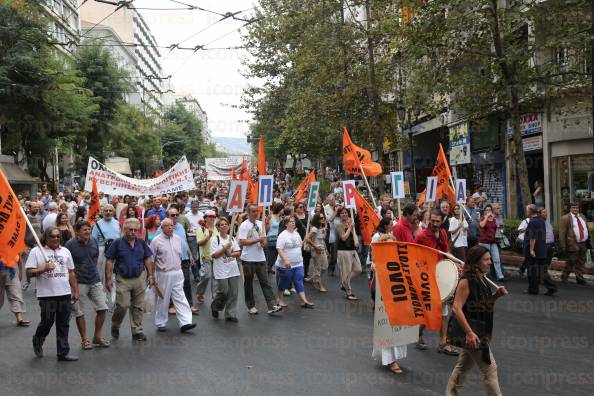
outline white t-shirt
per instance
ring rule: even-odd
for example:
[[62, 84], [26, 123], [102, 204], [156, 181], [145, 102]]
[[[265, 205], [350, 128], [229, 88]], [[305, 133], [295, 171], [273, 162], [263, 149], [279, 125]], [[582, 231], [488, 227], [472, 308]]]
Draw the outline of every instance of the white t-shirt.
[[[240, 225], [237, 236], [238, 240], [247, 239], [254, 239], [260, 237], [260, 233], [262, 229], [262, 223], [260, 220], [256, 220], [256, 225], [247, 219]], [[260, 243], [255, 243], [255, 244], [243, 246], [242, 252], [240, 257], [242, 261], [253, 262], [262, 262], [266, 261], [265, 254], [263, 249]]]
[[[42, 274], [37, 277], [36, 286], [36, 293], [37, 297], [48, 297], [63, 296], [71, 294], [71, 290], [69, 282], [69, 270], [74, 270], [73, 260], [69, 250], [63, 247], [54, 250], [44, 247], [44, 252], [47, 257], [55, 266], [54, 270]], [[35, 269], [45, 267], [45, 261], [42, 253], [39, 247], [34, 247], [30, 253], [25, 268], [31, 268]]]
[[196, 229], [200, 228], [198, 223], [203, 220], [204, 217], [203, 212], [199, 211], [195, 214], [194, 215], [191, 211], [185, 215], [190, 224], [191, 228]]
[[449, 232], [451, 232], [451, 238], [454, 243], [454, 248], [463, 247], [467, 247], [468, 245], [467, 235], [468, 225], [466, 219], [463, 220], [462, 227], [457, 233], [452, 232], [457, 229], [460, 224], [460, 220], [452, 216], [449, 220]]
[[530, 220], [530, 218], [526, 218], [521, 222], [517, 229], [518, 231], [518, 239], [522, 241], [524, 240], [525, 233], [528, 226], [528, 224]]
[[[232, 277], [240, 276], [238, 264], [235, 257], [224, 254], [217, 258], [213, 258], [213, 273], [215, 279], [226, 279]], [[219, 246], [227, 244], [230, 237], [224, 238], [220, 235], [213, 238], [211, 242], [211, 252], [213, 253], [219, 250]], [[240, 251], [240, 247], [234, 238], [233, 240], [231, 249], [233, 252]]]
[[[299, 234], [295, 229], [292, 233], [285, 229], [277, 238], [276, 248], [282, 250], [289, 261], [291, 268], [294, 268], [303, 266], [303, 260], [301, 248], [303, 243]], [[275, 263], [276, 267], [283, 267], [283, 262], [279, 255]]]

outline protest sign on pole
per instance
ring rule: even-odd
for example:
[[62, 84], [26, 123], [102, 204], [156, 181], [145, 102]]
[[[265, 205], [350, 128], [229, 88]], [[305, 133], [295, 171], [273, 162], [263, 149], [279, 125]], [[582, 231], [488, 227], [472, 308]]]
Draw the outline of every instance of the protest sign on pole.
[[405, 345], [413, 343], [418, 340], [418, 326], [391, 326], [385, 311], [385, 307], [381, 295], [381, 290], [376, 276], [375, 283], [375, 301], [372, 357], [375, 359], [381, 359], [381, 352], [383, 348], [391, 348]]
[[429, 176], [427, 178], [426, 197], [425, 202], [436, 202], [438, 178], [435, 176]]
[[429, 330], [439, 330], [442, 320], [441, 313], [442, 305], [435, 270], [438, 259], [439, 251], [425, 246], [411, 243], [391, 242], [372, 243], [372, 255], [374, 259], [376, 274], [381, 289], [381, 293], [385, 306], [385, 310], [391, 326], [403, 325], [426, 325]]
[[98, 192], [110, 195], [128, 195], [132, 196], [169, 194], [196, 189], [193, 173], [185, 156], [184, 156], [170, 169], [158, 177], [151, 179], [134, 179], [118, 173], [110, 169], [92, 157], [89, 157], [87, 172], [85, 180], [85, 191], [92, 192], [92, 179], [96, 179]]
[[259, 180], [258, 185], [258, 206], [266, 207], [272, 205], [273, 199], [273, 175], [267, 175], [265, 176], [259, 176], [258, 179]]
[[246, 197], [248, 186], [248, 182], [245, 180], [232, 180], [230, 185], [226, 211], [229, 213], [242, 213], [246, 203]]
[[307, 211], [310, 212], [314, 211], [318, 200], [319, 194], [320, 182], [314, 182], [310, 183], [309, 191], [307, 203]]
[[456, 182], [456, 199], [457, 203], [464, 204], [466, 201], [466, 179], [457, 179]]
[[404, 176], [403, 172], [390, 172], [392, 192], [392, 198], [396, 199], [400, 199], [405, 198]]
[[344, 207], [348, 209], [356, 209], [355, 193], [356, 187], [354, 180], [346, 180], [342, 182], [344, 198]]

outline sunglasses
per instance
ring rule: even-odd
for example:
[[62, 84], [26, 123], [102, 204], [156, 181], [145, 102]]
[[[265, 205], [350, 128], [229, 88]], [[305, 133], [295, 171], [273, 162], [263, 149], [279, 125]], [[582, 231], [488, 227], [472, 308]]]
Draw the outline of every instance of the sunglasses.
[[169, 217], [178, 217], [178, 214], [170, 214]]

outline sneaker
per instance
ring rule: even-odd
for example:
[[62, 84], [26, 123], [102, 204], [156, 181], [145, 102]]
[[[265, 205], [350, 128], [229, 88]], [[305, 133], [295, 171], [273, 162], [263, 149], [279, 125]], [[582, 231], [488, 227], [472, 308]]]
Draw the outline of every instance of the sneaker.
[[297, 293], [296, 289], [294, 287], [290, 289], [290, 293], [295, 294]]
[[258, 311], [256, 307], [253, 307], [248, 310], [248, 312], [249, 314], [254, 315], [258, 314]]
[[270, 315], [277, 313], [282, 310], [282, 307], [279, 305], [274, 305], [274, 306], [266, 312]]
[[287, 289], [283, 291], [283, 295], [286, 296], [290, 296], [291, 294], [291, 292]]
[[147, 341], [147, 337], [141, 332], [141, 333], [134, 334], [132, 335], [132, 339], [135, 341]]
[[38, 358], [42, 358], [43, 356], [43, 345], [45, 338], [35, 337], [34, 335], [33, 340], [33, 349], [35, 354]]

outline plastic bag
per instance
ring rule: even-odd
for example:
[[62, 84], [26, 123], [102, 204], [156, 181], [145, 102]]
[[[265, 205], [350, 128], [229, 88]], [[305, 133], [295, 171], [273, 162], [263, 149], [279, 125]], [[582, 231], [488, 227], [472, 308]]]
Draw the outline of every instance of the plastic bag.
[[143, 308], [145, 313], [152, 313], [154, 310], [156, 302], [156, 295], [155, 291], [153, 287], [147, 287], [145, 291]]

